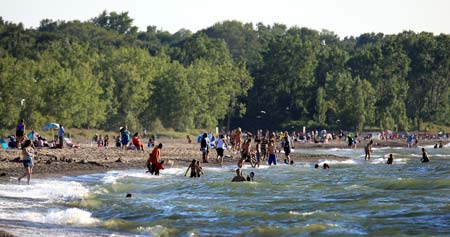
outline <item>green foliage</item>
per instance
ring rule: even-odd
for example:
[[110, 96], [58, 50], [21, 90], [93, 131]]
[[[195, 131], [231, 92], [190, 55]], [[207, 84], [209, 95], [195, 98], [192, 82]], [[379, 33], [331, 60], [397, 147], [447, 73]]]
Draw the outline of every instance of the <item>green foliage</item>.
[[238, 123], [240, 127], [253, 128], [297, 129], [304, 126], [358, 129], [362, 130], [366, 127], [407, 130], [435, 124], [450, 126], [450, 35], [406, 32], [395, 35], [368, 33], [340, 40], [332, 31], [324, 30], [320, 32], [306, 28], [294, 27], [289, 28], [281, 24], [270, 25], [225, 21], [195, 33], [182, 29], [173, 34], [149, 25], [145, 32], [139, 32], [128, 13], [104, 12], [87, 22], [42, 20], [38, 29], [24, 29], [23, 25], [0, 20], [0, 129], [13, 129], [19, 119], [24, 118], [28, 127], [39, 127], [48, 122], [59, 122], [70, 128], [89, 128], [115, 130], [126, 125], [132, 130], [139, 131], [144, 127], [151, 130], [189, 133], [195, 129], [236, 126], [229, 123]]

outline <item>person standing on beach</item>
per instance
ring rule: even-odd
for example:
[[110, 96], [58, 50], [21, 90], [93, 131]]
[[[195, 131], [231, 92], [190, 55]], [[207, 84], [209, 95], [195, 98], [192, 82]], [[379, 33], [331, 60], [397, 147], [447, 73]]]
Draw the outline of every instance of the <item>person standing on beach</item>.
[[286, 159], [285, 163], [288, 164], [290, 164], [290, 159], [291, 145], [289, 140], [290, 140], [288, 135], [286, 131], [284, 138], [283, 146], [285, 154]]
[[200, 143], [200, 149], [202, 153], [202, 157], [203, 163], [208, 163], [209, 144], [209, 140], [207, 136], [207, 133], [203, 133]]
[[25, 119], [21, 119], [18, 124], [16, 128], [16, 147], [19, 148], [20, 148], [21, 143], [24, 141], [25, 131], [26, 126], [24, 120]]
[[132, 142], [135, 147], [138, 149], [136, 150], [140, 150], [144, 151], [144, 147], [143, 143], [142, 143], [138, 133], [137, 132], [133, 135], [132, 139]]
[[59, 144], [61, 149], [63, 148], [64, 136], [65, 132], [64, 128], [62, 124], [60, 124], [59, 133], [58, 131]]
[[160, 156], [161, 150], [163, 146], [162, 143], [159, 143], [159, 145], [153, 148], [152, 152], [150, 154], [148, 159], [145, 164], [151, 174], [159, 174], [159, 170]]
[[131, 135], [126, 125], [125, 128], [121, 128], [120, 132], [121, 136], [121, 140], [122, 148], [125, 148], [126, 149], [130, 140], [130, 135]]
[[252, 166], [255, 167], [257, 166], [259, 169], [261, 159], [262, 147], [261, 149], [262, 145], [261, 146], [262, 142], [260, 138], [256, 139], [256, 163]]
[[30, 184], [30, 180], [32, 175], [32, 170], [34, 165], [33, 162], [34, 150], [32, 146], [31, 147], [31, 142], [30, 140], [26, 140], [23, 145], [22, 150], [23, 159], [23, 163], [25, 170], [24, 174], [20, 177], [18, 179], [19, 185], [20, 183], [22, 178], [27, 177], [27, 184]]
[[235, 142], [234, 150], [235, 150], [239, 151], [241, 148], [241, 141], [242, 131], [240, 127], [239, 126], [233, 135], [234, 137], [234, 144]]
[[223, 134], [221, 134], [216, 142], [216, 148], [217, 156], [217, 160], [220, 161], [220, 165], [224, 164], [223, 163], [224, 151], [228, 145]]
[[269, 156], [268, 160], [268, 164], [270, 165], [274, 164], [275, 166], [277, 162], [276, 159], [276, 148], [275, 141], [272, 139], [271, 139], [268, 145], [268, 152]]
[[425, 148], [422, 148], [422, 157], [421, 161], [422, 163], [429, 162], [430, 160], [428, 155], [426, 151], [425, 152]]
[[415, 138], [414, 134], [410, 134], [407, 139], [407, 146], [408, 148], [412, 148], [413, 144], [414, 140], [415, 142]]
[[262, 160], [266, 160], [267, 158], [267, 145], [268, 143], [267, 136], [264, 136], [261, 142], [261, 156]]
[[370, 160], [370, 155], [372, 152], [372, 150], [373, 140], [370, 140], [368, 144], [365, 147], [365, 160]]

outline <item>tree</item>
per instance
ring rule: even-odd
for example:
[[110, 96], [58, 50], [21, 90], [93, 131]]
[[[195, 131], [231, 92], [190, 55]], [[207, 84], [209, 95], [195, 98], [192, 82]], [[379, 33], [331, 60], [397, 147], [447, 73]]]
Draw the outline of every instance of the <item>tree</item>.
[[132, 35], [136, 33], [138, 29], [137, 27], [132, 25], [133, 21], [128, 15], [128, 12], [123, 12], [119, 14], [115, 12], [114, 11], [109, 13], [105, 10], [99, 16], [92, 19], [92, 22], [97, 26], [110, 30], [118, 32], [120, 34]]

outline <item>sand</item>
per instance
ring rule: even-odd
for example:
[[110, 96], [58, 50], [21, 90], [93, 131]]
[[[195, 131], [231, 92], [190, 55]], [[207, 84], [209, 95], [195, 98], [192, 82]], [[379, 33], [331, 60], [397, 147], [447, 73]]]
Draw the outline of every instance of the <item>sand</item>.
[[[137, 169], [146, 169], [144, 166], [152, 148], [147, 148], [143, 151], [129, 150], [122, 150], [115, 147], [98, 147], [91, 144], [81, 144], [81, 148], [71, 148], [55, 149], [43, 148], [37, 149], [37, 155], [34, 162], [33, 174], [33, 178], [46, 178], [53, 177], [72, 176], [91, 173], [100, 173], [112, 170]], [[161, 152], [161, 159], [165, 161], [165, 167], [187, 167], [192, 159], [201, 159], [200, 145], [196, 143], [188, 144], [185, 139], [162, 139], [155, 144], [162, 142], [164, 145]], [[21, 161], [21, 151], [17, 149], [11, 149], [7, 150], [0, 150], [0, 180], [13, 179], [21, 175], [24, 171], [23, 165]], [[296, 153], [292, 153], [290, 158], [297, 162], [319, 162], [322, 160], [346, 160], [351, 158], [331, 155], [308, 155]], [[295, 149], [317, 149], [340, 148], [347, 148], [347, 143], [343, 141], [334, 141], [327, 144], [317, 143], [294, 143]], [[240, 156], [237, 152], [232, 152], [228, 150], [225, 153], [224, 165], [236, 164]], [[406, 147], [406, 141], [400, 140], [388, 141], [377, 142], [375, 146], [390, 146], [394, 147], [401, 146]], [[215, 150], [211, 150], [210, 158], [210, 162], [201, 166], [221, 166], [218, 162], [212, 158], [216, 156]], [[438, 142], [434, 141], [422, 141], [420, 145], [429, 144], [434, 144]], [[367, 142], [366, 140], [357, 146], [362, 148]], [[285, 157], [282, 153], [278, 158], [279, 162]]]

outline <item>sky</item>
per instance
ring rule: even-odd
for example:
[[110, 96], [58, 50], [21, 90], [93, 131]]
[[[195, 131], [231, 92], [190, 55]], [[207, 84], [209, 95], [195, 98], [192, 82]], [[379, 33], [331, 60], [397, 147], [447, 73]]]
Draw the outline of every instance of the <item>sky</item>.
[[426, 31], [436, 34], [444, 33], [450, 35], [450, 0], [308, 0], [183, 0], [51, 0], [0, 0], [0, 16], [6, 21], [17, 23], [22, 22], [26, 28], [37, 28], [42, 19], [62, 20], [66, 21], [75, 20], [85, 21], [97, 16], [104, 10], [108, 11], [125, 12], [134, 20], [134, 25], [138, 26], [140, 31], [145, 31], [148, 25], [156, 26], [160, 30], [164, 30], [174, 33], [183, 28], [195, 32], [226, 20], [236, 20], [246, 23], [250, 22], [255, 24], [261, 22], [267, 25], [278, 23], [284, 24], [290, 27], [294, 26], [305, 27], [317, 30], [327, 29], [334, 32], [342, 38], [346, 36], [357, 36], [363, 33], [372, 32], [380, 32], [386, 34], [394, 34], [407, 30], [418, 32]]

